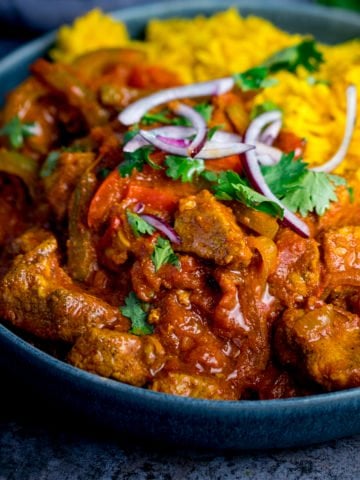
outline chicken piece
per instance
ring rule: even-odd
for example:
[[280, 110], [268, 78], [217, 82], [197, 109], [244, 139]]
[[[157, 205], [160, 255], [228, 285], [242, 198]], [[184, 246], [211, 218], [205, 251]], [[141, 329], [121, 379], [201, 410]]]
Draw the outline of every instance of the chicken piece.
[[62, 152], [59, 156], [55, 170], [49, 175], [43, 178], [47, 199], [54, 211], [58, 220], [63, 219], [66, 213], [70, 199], [71, 194], [75, 187], [81, 175], [85, 170], [94, 161], [94, 154], [91, 152]]
[[82, 291], [60, 267], [57, 252], [57, 243], [55, 238], [50, 235], [45, 240], [27, 253], [16, 257], [11, 267], [0, 282], [0, 316], [18, 327], [45, 339], [55, 339], [71, 341], [91, 327], [113, 326], [120, 330], [127, 330], [129, 326], [128, 321], [122, 316], [117, 308], [111, 306], [102, 300]]
[[270, 293], [276, 297], [287, 306], [291, 307], [302, 303], [309, 297], [317, 294], [320, 284], [320, 257], [318, 243], [313, 239], [306, 239], [301, 237], [290, 229], [283, 229], [276, 239], [276, 243], [278, 250], [278, 259], [276, 271], [269, 278]]
[[300, 375], [304, 375], [329, 391], [360, 386], [360, 317], [330, 304], [317, 309], [309, 311], [297, 309], [290, 309], [286, 311], [277, 325], [275, 333], [275, 346], [276, 352], [281, 362], [296, 369]]
[[164, 350], [159, 340], [155, 335], [137, 336], [131, 334], [114, 331], [106, 329], [92, 328], [78, 338], [75, 344], [69, 354], [68, 359], [73, 365], [80, 368], [108, 378], [112, 378], [122, 382], [137, 386], [143, 386], [161, 369], [164, 363]]
[[157, 377], [156, 377], [150, 388], [155, 391], [167, 393], [180, 396], [218, 400], [237, 400], [237, 395], [235, 389], [232, 388], [231, 384], [227, 383], [224, 379], [220, 378], [203, 375], [195, 375], [178, 372], [169, 372], [165, 374], [161, 374]]
[[182, 239], [178, 249], [182, 251], [195, 254], [202, 258], [213, 261], [219, 265], [248, 265], [251, 259], [252, 255], [251, 251], [247, 244], [245, 235], [237, 223], [234, 215], [231, 209], [217, 201], [214, 196], [205, 189], [196, 195], [189, 196], [180, 200], [178, 210], [175, 221], [175, 229]]

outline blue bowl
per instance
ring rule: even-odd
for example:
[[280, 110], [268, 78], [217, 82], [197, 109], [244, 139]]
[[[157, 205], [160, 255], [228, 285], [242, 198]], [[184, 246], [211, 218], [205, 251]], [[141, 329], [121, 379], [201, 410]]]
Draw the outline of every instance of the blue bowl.
[[[97, 376], [80, 370], [54, 358], [31, 345], [0, 324], [0, 366], [39, 394], [48, 402], [110, 430], [121, 437], [131, 437], [175, 446], [221, 450], [262, 449], [302, 446], [360, 433], [360, 389], [355, 389], [300, 398], [260, 401], [213, 401], [172, 396], [127, 385]], [[290, 32], [311, 33], [320, 41], [334, 43], [360, 36], [360, 16], [342, 11], [306, 5], [250, 1], [239, 1], [195, 0], [189, 4], [182, 2], [161, 3], [115, 11], [114, 16], [125, 21], [133, 35], [140, 36], [148, 19], [152, 17], [191, 16], [199, 13], [210, 14], [221, 8], [238, 5], [243, 15], [253, 14], [265, 17]], [[28, 75], [28, 67], [38, 57], [44, 54], [54, 41], [54, 35], [50, 34], [21, 48], [0, 62], [0, 92], [3, 96]]]

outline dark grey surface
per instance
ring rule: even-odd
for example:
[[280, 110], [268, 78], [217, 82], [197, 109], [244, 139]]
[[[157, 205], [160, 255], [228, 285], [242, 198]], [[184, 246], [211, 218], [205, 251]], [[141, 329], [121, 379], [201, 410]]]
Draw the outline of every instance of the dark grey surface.
[[[172, 451], [153, 445], [135, 445], [128, 438], [115, 437], [108, 432], [95, 429], [93, 425], [84, 423], [77, 418], [66, 416], [52, 406], [43, 404], [32, 390], [25, 389], [19, 382], [0, 372], [1, 383], [0, 398], [0, 480], [63, 480], [82, 479], [86, 480], [135, 479], [188, 479], [192, 480], [205, 479], [288, 479], [360, 479], [360, 469], [357, 455], [360, 445], [360, 436], [306, 448], [266, 452], [249, 452], [242, 454], [217, 455], [208, 452]], [[12, 48], [18, 41], [15, 36], [5, 48]]]

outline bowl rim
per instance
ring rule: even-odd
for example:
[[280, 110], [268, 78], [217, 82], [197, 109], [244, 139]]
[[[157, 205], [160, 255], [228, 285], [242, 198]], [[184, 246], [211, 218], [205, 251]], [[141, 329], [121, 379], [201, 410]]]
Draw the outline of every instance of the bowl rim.
[[[82, 370], [56, 358], [31, 344], [0, 322], [0, 335], [7, 344], [34, 359], [41, 365], [49, 365], [55, 375], [59, 372], [72, 378], [102, 388], [106, 387], [116, 395], [124, 393], [130, 395], [135, 395], [147, 401], [157, 402], [161, 405], [170, 404], [196, 410], [200, 407], [204, 407], [209, 411], [215, 411], [232, 415], [239, 411], [252, 412], [256, 411], [270, 412], [301, 409], [310, 404], [318, 407], [338, 404], [342, 401], [352, 402], [360, 400], [360, 387], [343, 390], [300, 397], [262, 400], [212, 400], [199, 398], [185, 397], [155, 391], [130, 385]], [[188, 11], [198, 12], [200, 8], [220, 11], [230, 7], [250, 9], [252, 15], [257, 15], [257, 11], [266, 11], [270, 12], [277, 8], [295, 14], [300, 13], [309, 15], [321, 19], [326, 18], [351, 24], [359, 28], [360, 39], [360, 14], [340, 9], [330, 9], [321, 5], [293, 3], [287, 3], [271, 0], [265, 4], [260, 0], [222, 0], [220, 8], [218, 0], [198, 0], [192, 4], [186, 5], [180, 0], [171, 1], [170, 16], [174, 16], [182, 13], [185, 6]], [[55, 39], [56, 31], [52, 31], [27, 43], [10, 53], [0, 60], [0, 73], [12, 68], [25, 58], [31, 58], [35, 52], [40, 53], [51, 46]], [[164, 9], [164, 2], [157, 1], [151, 4], [126, 7], [107, 13], [127, 23], [143, 17], [143, 11], [145, 6], [150, 17], [162, 16]]]

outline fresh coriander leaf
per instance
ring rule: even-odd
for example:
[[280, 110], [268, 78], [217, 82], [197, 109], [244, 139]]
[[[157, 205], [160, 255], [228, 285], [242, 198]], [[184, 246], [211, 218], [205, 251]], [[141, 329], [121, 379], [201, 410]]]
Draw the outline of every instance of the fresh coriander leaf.
[[210, 183], [216, 182], [218, 178], [219, 174], [213, 171], [209, 170], [204, 170], [204, 171], [200, 173], [200, 176]]
[[38, 134], [38, 128], [36, 123], [30, 123], [28, 122], [22, 123], [19, 117], [16, 115], [0, 129], [0, 135], [8, 136], [10, 144], [15, 150], [22, 147], [24, 143], [25, 138]]
[[216, 132], [219, 130], [223, 129], [223, 126], [221, 125], [216, 125], [208, 129], [207, 136], [207, 140], [211, 140]]
[[141, 122], [145, 125], [151, 125], [155, 123], [168, 124], [172, 124], [174, 120], [169, 117], [170, 113], [168, 109], [166, 109], [162, 111], [157, 113], [147, 113], [142, 117]]
[[237, 86], [244, 92], [253, 90], [257, 90], [261, 88], [265, 88], [276, 84], [278, 80], [269, 77], [270, 71], [268, 67], [263, 66], [260, 66], [249, 69], [242, 73], [238, 73], [234, 75], [234, 79]]
[[[153, 166], [154, 162], [150, 159], [150, 155], [154, 149], [152, 146], [143, 146], [133, 152], [124, 152], [125, 157], [123, 162], [119, 166], [119, 171], [122, 177], [129, 176], [132, 172], [133, 168], [139, 171], [142, 171], [144, 164], [148, 164]], [[158, 164], [155, 168], [159, 168]]]
[[60, 152], [58, 151], [53, 151], [48, 154], [48, 155], [43, 164], [40, 170], [39, 175], [42, 179], [43, 178], [50, 176], [54, 171], [57, 165], [59, 157], [60, 157]]
[[214, 106], [209, 103], [201, 103], [194, 106], [194, 110], [195, 110], [203, 117], [206, 122], [209, 122], [212, 116]]
[[250, 187], [248, 183], [235, 172], [229, 170], [225, 172], [221, 172], [218, 178], [217, 183], [214, 187], [214, 191], [215, 197], [221, 200], [236, 200], [253, 209], [269, 214], [269, 215], [281, 218], [283, 217], [283, 210], [277, 203], [270, 200]]
[[266, 101], [261, 104], [255, 105], [252, 109], [250, 115], [250, 119], [252, 120], [258, 116], [266, 112], [277, 110], [281, 110], [279, 106], [275, 103], [273, 101], [267, 100], [269, 101]]
[[139, 133], [139, 128], [136, 127], [129, 130], [124, 134], [124, 139], [123, 137], [124, 143], [124, 144], [128, 143], [131, 140]]
[[165, 157], [165, 165], [168, 167], [165, 173], [169, 177], [175, 180], [181, 179], [182, 182], [191, 182], [195, 174], [200, 174], [205, 168], [203, 159], [198, 159], [187, 157], [169, 155]]
[[337, 196], [335, 190], [337, 185], [346, 185], [346, 180], [340, 177], [322, 172], [315, 172], [308, 170], [307, 164], [301, 160], [294, 160], [294, 153], [289, 154], [283, 154], [279, 163], [273, 166], [262, 166], [262, 172], [267, 183], [272, 192], [293, 212], [299, 212], [303, 217], [313, 211], [321, 216], [329, 207], [331, 201], [337, 201]]
[[125, 306], [121, 307], [120, 308], [121, 313], [126, 317], [130, 319], [132, 325], [129, 331], [129, 333], [140, 336], [154, 333], [153, 332], [153, 326], [147, 322], [147, 317], [148, 315], [146, 311], [148, 307], [148, 304], [141, 302], [136, 296], [134, 292], [130, 292], [128, 296], [125, 299]]
[[151, 258], [155, 267], [155, 271], [158, 271], [161, 266], [168, 263], [173, 265], [179, 268], [180, 266], [180, 262], [177, 255], [174, 252], [169, 241], [170, 240], [165, 239], [161, 237], [158, 237], [154, 250], [151, 256]]
[[284, 196], [284, 193], [297, 188], [297, 184], [307, 170], [307, 164], [300, 159], [295, 161], [294, 158], [294, 151], [287, 154], [283, 154], [280, 160], [277, 164], [270, 166], [262, 166], [261, 169], [266, 182], [271, 190], [276, 196], [280, 197]]
[[128, 222], [132, 230], [136, 237], [146, 234], [150, 234], [150, 236], [153, 232], [154, 234], [155, 228], [147, 222], [141, 217], [135, 213], [131, 212], [127, 210], [126, 213]]
[[323, 61], [323, 56], [320, 51], [316, 47], [316, 42], [312, 39], [305, 39], [297, 45], [283, 49], [268, 58], [261, 66], [268, 68], [269, 72], [273, 73], [282, 70], [286, 70], [292, 72], [296, 71], [297, 67], [302, 66], [310, 72], [315, 72]]
[[331, 201], [336, 201], [337, 197], [335, 193], [335, 186], [330, 180], [327, 174], [322, 172], [317, 172], [307, 171], [302, 178], [298, 188], [290, 190], [283, 199], [284, 204], [290, 209], [295, 212], [298, 211], [302, 216], [306, 216], [310, 212], [315, 211], [318, 215], [322, 215], [329, 207]]

